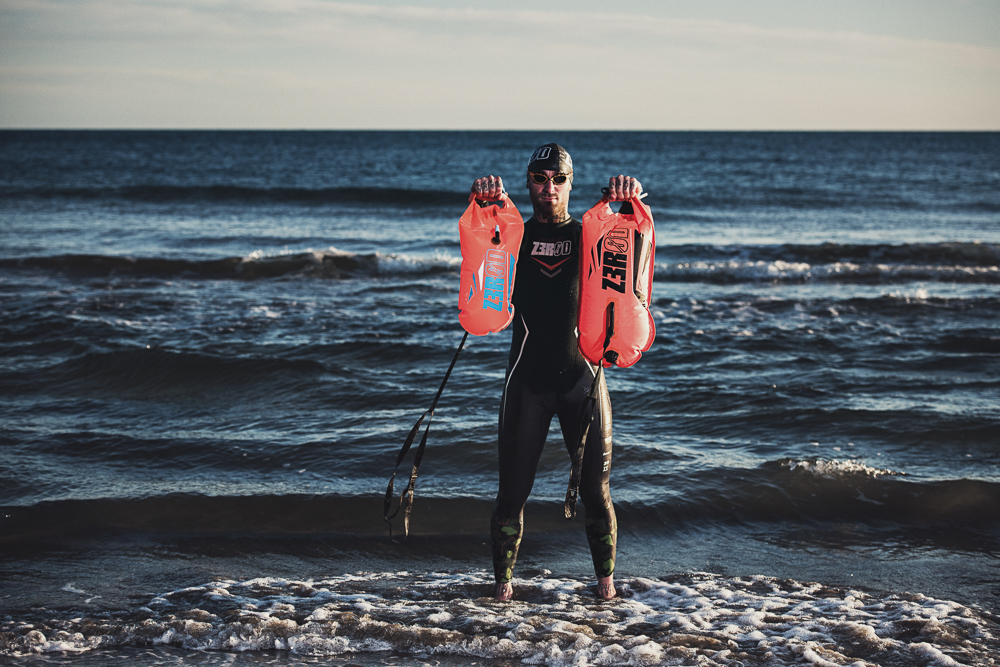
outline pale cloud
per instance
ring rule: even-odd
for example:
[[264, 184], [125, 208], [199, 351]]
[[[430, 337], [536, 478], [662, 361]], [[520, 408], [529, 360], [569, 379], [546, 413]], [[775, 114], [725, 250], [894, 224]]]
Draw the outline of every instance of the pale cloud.
[[[543, 11], [506, 11], [491, 9], [452, 9], [408, 6], [394, 7], [308, 0], [270, 0], [161, 2], [112, 0], [96, 0], [67, 3], [50, 0], [24, 0], [6, 3], [5, 11], [35, 15], [36, 39], [89, 39], [195, 38], [276, 39], [329, 44], [332, 38], [390, 53], [405, 53], [408, 46], [416, 43], [434, 52], [457, 40], [481, 45], [527, 44], [543, 53], [562, 49], [608, 51], [656, 51], [687, 50], [709, 54], [773, 54], [797, 59], [824, 61], [835, 59], [868, 62], [871, 57], [889, 61], [907, 60], [913, 55], [947, 64], [1000, 68], [1000, 49], [865, 33], [766, 28], [718, 21], [653, 18], [638, 15]], [[17, 33], [5, 36], [17, 40]]]
[[[584, 12], [372, 5], [311, 0], [277, 0], [157, 2], [20, 0], [4, 3], [4, 65], [0, 72], [1, 111], [7, 125], [60, 125], [143, 126], [169, 117], [162, 105], [185, 106], [184, 123], [204, 126], [526, 128], [551, 127], [652, 129], [687, 128], [994, 128], [1000, 126], [1000, 48], [859, 32], [765, 27], [720, 21]], [[53, 115], [46, 107], [61, 88], [79, 99], [85, 120]], [[145, 116], [138, 91], [159, 108]], [[200, 122], [191, 106], [206, 110]], [[74, 105], [58, 104], [61, 115]]]

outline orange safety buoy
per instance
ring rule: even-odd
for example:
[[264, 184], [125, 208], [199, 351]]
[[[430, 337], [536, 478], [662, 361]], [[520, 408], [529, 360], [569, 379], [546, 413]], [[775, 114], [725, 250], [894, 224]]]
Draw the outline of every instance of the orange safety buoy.
[[579, 317], [578, 322], [580, 351], [591, 363], [609, 366], [629, 367], [638, 361], [642, 353], [650, 348], [655, 336], [655, 325], [649, 309], [653, 276], [655, 245], [654, 223], [650, 209], [637, 198], [624, 202], [621, 211], [614, 213], [606, 197], [584, 214], [581, 247], [582, 256]]
[[459, 223], [462, 260], [460, 276], [459, 309], [459, 321], [466, 331], [474, 335], [482, 335], [503, 330], [513, 319], [514, 307], [511, 302], [518, 254], [524, 230], [523, 219], [505, 192], [501, 203], [481, 207], [477, 202], [474, 194], [470, 196], [470, 203]]

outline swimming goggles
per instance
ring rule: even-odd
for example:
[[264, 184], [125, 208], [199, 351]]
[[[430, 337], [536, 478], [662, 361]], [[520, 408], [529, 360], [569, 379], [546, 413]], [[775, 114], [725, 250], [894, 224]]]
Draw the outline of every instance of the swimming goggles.
[[561, 185], [567, 182], [567, 181], [572, 174], [566, 174], [562, 173], [556, 174], [550, 177], [542, 173], [534, 172], [528, 172], [529, 178], [535, 183], [541, 185], [545, 184], [550, 180], [557, 185]]

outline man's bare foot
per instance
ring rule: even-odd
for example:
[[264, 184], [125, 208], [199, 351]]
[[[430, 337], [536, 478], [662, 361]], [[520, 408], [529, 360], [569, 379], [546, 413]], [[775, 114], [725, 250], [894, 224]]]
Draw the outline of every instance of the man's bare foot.
[[599, 577], [596, 594], [599, 599], [604, 600], [610, 600], [616, 597], [617, 594], [612, 575], [607, 577]]
[[513, 596], [513, 588], [511, 582], [506, 582], [502, 583], [498, 582], [495, 589], [494, 598], [499, 601], [510, 601]]

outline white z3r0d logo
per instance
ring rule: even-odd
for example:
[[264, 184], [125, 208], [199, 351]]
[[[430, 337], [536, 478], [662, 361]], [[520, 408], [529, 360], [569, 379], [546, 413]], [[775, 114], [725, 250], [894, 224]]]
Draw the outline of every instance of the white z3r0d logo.
[[556, 257], [570, 255], [572, 251], [572, 240], [564, 240], [566, 241], [548, 242], [541, 242], [537, 241], [533, 242], [533, 247], [531, 253], [532, 256], [539, 256]]
[[551, 152], [551, 147], [541, 147], [536, 149], [530, 158], [529, 163], [533, 162], [537, 160], [544, 160], [548, 158]]

